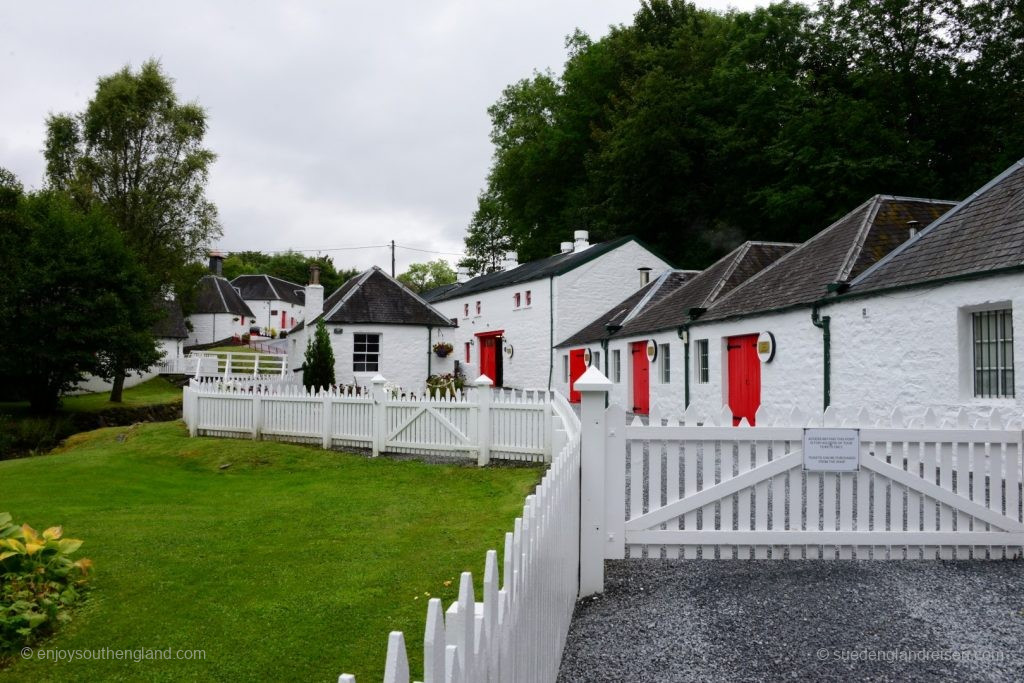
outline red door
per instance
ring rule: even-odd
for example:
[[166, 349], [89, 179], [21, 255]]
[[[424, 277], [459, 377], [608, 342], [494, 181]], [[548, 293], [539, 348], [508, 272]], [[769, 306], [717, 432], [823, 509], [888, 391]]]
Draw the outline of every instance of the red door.
[[760, 361], [757, 354], [757, 344], [758, 334], [733, 337], [727, 338], [728, 366], [728, 404], [733, 415], [733, 425], [737, 426], [744, 416], [752, 427], [755, 423], [755, 415], [760, 405]]
[[647, 354], [647, 341], [631, 343], [632, 363], [633, 412], [637, 414], [648, 414], [649, 410], [649, 360]]
[[280, 327], [282, 330], [286, 329], [286, 324], [287, 320], [286, 316], [286, 312], [282, 310], [281, 313], [281, 323]]
[[480, 368], [480, 373], [492, 379], [495, 386], [501, 386], [503, 382], [502, 371], [501, 344], [501, 336], [504, 331], [496, 331], [476, 335], [480, 350], [479, 356]]
[[580, 393], [574, 390], [575, 381], [586, 371], [586, 364], [584, 358], [585, 353], [584, 349], [575, 349], [570, 351], [569, 357], [570, 385], [569, 399], [571, 403], [578, 403], [581, 399]]

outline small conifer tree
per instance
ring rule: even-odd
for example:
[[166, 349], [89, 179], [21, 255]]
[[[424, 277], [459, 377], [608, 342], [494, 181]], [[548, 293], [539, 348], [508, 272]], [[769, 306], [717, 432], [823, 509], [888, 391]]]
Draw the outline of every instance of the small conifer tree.
[[317, 323], [313, 336], [308, 340], [303, 367], [303, 383], [306, 388], [313, 389], [329, 389], [335, 382], [334, 368], [335, 362], [329, 336], [322, 318]]

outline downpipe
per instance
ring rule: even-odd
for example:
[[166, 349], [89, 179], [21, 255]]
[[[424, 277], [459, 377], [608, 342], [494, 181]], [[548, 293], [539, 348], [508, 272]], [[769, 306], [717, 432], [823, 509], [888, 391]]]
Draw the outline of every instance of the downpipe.
[[830, 405], [830, 398], [831, 358], [830, 349], [831, 343], [830, 320], [830, 316], [819, 316], [819, 305], [815, 304], [812, 309], [811, 321], [814, 326], [822, 330], [823, 338], [823, 410], [827, 410]]

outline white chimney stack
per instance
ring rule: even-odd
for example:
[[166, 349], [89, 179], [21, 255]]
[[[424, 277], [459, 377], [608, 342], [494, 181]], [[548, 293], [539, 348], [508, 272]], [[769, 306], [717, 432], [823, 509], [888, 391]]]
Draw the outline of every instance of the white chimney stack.
[[470, 277], [470, 273], [468, 268], [463, 266], [457, 267], [457, 277], [456, 282], [461, 284], [469, 281]]
[[324, 299], [324, 291], [323, 286], [319, 283], [320, 267], [313, 264], [310, 268], [309, 284], [305, 287], [304, 320], [306, 327], [309, 327], [314, 319], [323, 313]]
[[574, 252], [573, 242], [560, 242], [560, 253], [565, 254]]
[[585, 250], [590, 246], [589, 239], [589, 233], [585, 230], [578, 230], [574, 232], [574, 242], [572, 251], [576, 252]]
[[507, 271], [514, 269], [518, 266], [517, 252], [513, 251], [509, 251], [505, 253], [502, 263], [502, 270]]

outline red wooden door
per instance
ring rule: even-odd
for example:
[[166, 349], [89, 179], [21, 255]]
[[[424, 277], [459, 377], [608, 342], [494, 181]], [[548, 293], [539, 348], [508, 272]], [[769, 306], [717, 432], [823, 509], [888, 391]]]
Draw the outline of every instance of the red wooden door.
[[287, 323], [286, 313], [283, 309], [281, 312], [281, 323], [280, 327], [282, 330], [287, 328], [286, 327], [286, 321]]
[[632, 365], [633, 413], [647, 415], [649, 411], [649, 360], [647, 354], [647, 341], [635, 342], [631, 343]]
[[496, 338], [490, 337], [479, 337], [480, 347], [480, 373], [494, 380], [495, 379], [496, 359]]
[[757, 344], [758, 334], [733, 337], [727, 338], [728, 366], [728, 404], [733, 415], [733, 426], [737, 425], [744, 416], [752, 427], [755, 423], [755, 415], [760, 405], [760, 361], [757, 354]]
[[585, 353], [584, 349], [575, 349], [570, 351], [569, 357], [570, 385], [569, 399], [571, 403], [578, 403], [581, 399], [580, 393], [574, 389], [575, 382], [586, 370], [586, 364], [584, 358]]

